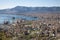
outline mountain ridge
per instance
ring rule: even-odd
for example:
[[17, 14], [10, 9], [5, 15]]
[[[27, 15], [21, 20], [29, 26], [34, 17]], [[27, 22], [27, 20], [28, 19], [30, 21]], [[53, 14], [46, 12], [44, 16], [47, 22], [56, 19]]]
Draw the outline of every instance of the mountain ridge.
[[59, 12], [60, 14], [60, 7], [31, 7], [21, 6], [17, 6], [13, 8], [0, 10], [0, 14], [4, 14], [8, 13], [11, 14], [15, 14], [19, 13], [17, 14], [24, 13], [28, 13], [37, 12], [41, 13], [42, 12], [48, 12], [46, 13], [51, 12]]

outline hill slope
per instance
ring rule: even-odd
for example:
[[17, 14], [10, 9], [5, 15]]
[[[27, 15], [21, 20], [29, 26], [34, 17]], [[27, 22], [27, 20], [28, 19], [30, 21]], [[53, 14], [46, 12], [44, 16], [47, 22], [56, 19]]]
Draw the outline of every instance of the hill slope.
[[15, 14], [26, 13], [39, 12], [39, 13], [44, 12], [42, 13], [47, 12], [47, 13], [50, 12], [60, 13], [60, 7], [28, 7], [20, 6], [16, 6], [16, 7], [9, 9], [0, 10], [0, 14], [6, 14], [4, 13], [8, 14], [7, 13], [11, 14]]

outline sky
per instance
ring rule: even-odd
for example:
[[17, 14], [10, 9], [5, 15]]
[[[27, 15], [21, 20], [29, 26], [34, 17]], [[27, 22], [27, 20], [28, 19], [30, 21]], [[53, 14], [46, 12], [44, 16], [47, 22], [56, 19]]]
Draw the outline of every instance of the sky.
[[21, 6], [34, 7], [48, 7], [59, 6], [60, 8], [60, 0], [0, 0], [0, 9], [3, 9], [12, 8], [16, 6]]

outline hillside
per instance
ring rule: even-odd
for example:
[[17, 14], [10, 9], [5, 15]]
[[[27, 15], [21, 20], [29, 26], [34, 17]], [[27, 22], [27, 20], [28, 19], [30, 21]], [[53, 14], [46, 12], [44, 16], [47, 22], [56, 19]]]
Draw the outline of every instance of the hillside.
[[16, 7], [9, 9], [0, 10], [0, 14], [8, 14], [6, 13], [11, 14], [15, 14], [28, 13], [35, 13], [33, 12], [37, 13], [35, 12], [42, 13], [50, 13], [48, 12], [56, 13], [60, 13], [60, 7], [28, 7], [20, 6], [16, 6]]

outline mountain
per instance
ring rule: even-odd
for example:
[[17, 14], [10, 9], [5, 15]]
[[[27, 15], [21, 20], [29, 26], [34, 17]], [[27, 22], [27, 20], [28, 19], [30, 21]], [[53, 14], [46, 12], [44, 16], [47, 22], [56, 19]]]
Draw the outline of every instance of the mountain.
[[27, 13], [37, 12], [41, 13], [44, 12], [42, 13], [48, 12], [46, 13], [51, 12], [59, 13], [58, 12], [60, 13], [60, 7], [28, 7], [20, 6], [16, 6], [16, 7], [9, 9], [0, 10], [0, 14], [6, 14], [4, 13], [8, 14], [6, 13], [10, 14], [14, 14]]

